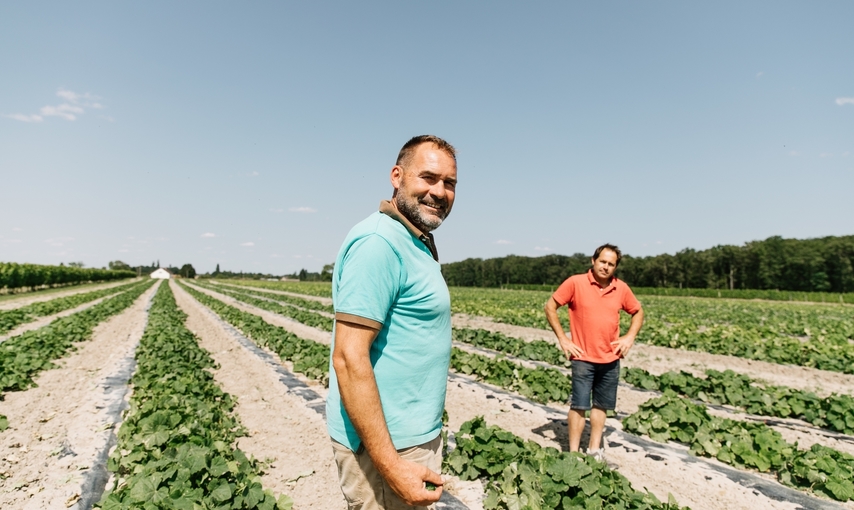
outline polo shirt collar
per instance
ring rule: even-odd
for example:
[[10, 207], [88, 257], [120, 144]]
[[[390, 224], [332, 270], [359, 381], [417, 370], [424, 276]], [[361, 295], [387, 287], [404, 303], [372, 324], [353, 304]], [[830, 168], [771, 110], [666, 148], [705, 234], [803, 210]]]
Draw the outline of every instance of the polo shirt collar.
[[431, 233], [424, 233], [412, 224], [410, 220], [400, 213], [395, 204], [388, 200], [382, 200], [380, 204], [379, 211], [384, 214], [399, 222], [414, 236], [424, 243], [430, 250], [434, 260], [438, 262], [438, 254], [433, 237]]
[[[599, 286], [598, 281], [593, 277], [591, 268], [587, 273], [588, 281], [592, 284]], [[612, 276], [611, 280], [608, 286], [603, 288], [609, 291], [616, 287], [616, 277]]]

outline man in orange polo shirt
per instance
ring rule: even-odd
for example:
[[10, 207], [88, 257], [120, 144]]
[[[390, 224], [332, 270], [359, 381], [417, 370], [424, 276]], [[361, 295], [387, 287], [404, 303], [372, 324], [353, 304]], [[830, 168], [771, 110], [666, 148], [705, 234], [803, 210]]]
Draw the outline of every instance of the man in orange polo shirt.
[[[572, 393], [568, 418], [570, 451], [579, 451], [581, 437], [585, 424], [585, 414], [589, 409], [591, 426], [588, 453], [600, 460], [604, 460], [604, 451], [601, 445], [607, 410], [615, 410], [617, 388], [620, 372], [620, 359], [629, 352], [643, 323], [643, 309], [627, 285], [613, 275], [621, 259], [621, 253], [617, 246], [606, 244], [596, 249], [591, 260], [593, 267], [585, 274], [574, 275], [565, 280], [545, 304], [546, 316], [559, 341], [560, 346], [572, 365]], [[571, 335], [567, 337], [558, 318], [557, 309], [568, 305]], [[631, 325], [626, 335], [619, 336], [620, 309], [632, 315]]]

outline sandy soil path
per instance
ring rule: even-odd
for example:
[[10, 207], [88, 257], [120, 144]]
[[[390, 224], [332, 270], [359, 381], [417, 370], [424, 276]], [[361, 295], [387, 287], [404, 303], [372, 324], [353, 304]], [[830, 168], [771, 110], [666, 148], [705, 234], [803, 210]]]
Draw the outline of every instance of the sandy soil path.
[[137, 279], [132, 280], [125, 280], [101, 284], [90, 284], [83, 286], [73, 286], [63, 290], [58, 290], [46, 293], [38, 292], [21, 294], [20, 297], [7, 299], [0, 301], [0, 310], [8, 310], [18, 308], [39, 302], [48, 301], [57, 298], [109, 288], [126, 284], [132, 281], [140, 281]]
[[[267, 459], [271, 462], [262, 478], [264, 487], [278, 493], [286, 493], [295, 500], [295, 510], [317, 510], [342, 509], [346, 506], [338, 484], [338, 477], [323, 416], [308, 408], [300, 398], [288, 392], [274, 371], [263, 361], [240, 345], [211, 315], [209, 311], [173, 282], [172, 287], [179, 306], [188, 316], [187, 327], [200, 337], [200, 345], [211, 353], [221, 367], [215, 373], [215, 379], [222, 389], [237, 398], [236, 411], [241, 421], [250, 430], [250, 435], [239, 440], [238, 447], [260, 459]], [[312, 388], [325, 397], [327, 391], [320, 385], [314, 382]]]
[[[724, 370], [728, 369], [760, 379], [772, 384], [813, 391], [820, 396], [826, 396], [833, 392], [850, 394], [854, 393], [854, 375], [820, 370], [812, 368], [750, 360], [744, 358], [662, 347], [636, 343], [631, 352], [623, 362], [623, 366], [642, 368], [654, 374], [659, 374], [672, 370], [684, 370], [698, 376], [703, 376], [706, 369]], [[553, 332], [534, 328], [521, 327], [495, 322], [488, 318], [455, 314], [453, 318], [454, 327], [488, 330], [527, 340], [545, 340], [558, 344]]]
[[0, 404], [0, 412], [9, 418], [10, 428], [0, 434], [0, 509], [57, 509], [73, 507], [96, 470], [98, 454], [105, 452], [116, 426], [116, 417], [112, 415], [110, 408], [116, 398], [121, 401], [122, 391], [117, 395], [111, 377], [121, 369], [121, 362], [132, 354], [143, 332], [147, 316], [146, 308], [157, 286], [142, 295], [129, 309], [97, 326], [91, 340], [78, 344], [76, 352], [57, 362], [61, 367], [43, 372], [36, 380], [39, 386], [26, 391], [8, 393]]

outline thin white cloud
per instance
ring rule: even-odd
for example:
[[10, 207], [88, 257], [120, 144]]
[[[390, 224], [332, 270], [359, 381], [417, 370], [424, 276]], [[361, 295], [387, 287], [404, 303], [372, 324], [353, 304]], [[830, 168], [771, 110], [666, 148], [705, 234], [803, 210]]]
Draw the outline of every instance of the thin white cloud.
[[791, 151], [790, 150], [789, 155], [795, 157], [800, 156], [800, 152], [796, 151]]
[[828, 158], [833, 156], [833, 154], [831, 153], [820, 153], [820, 158]]
[[45, 117], [58, 117], [70, 121], [74, 121], [88, 109], [103, 109], [104, 105], [97, 101], [99, 97], [88, 93], [81, 94], [65, 89], [61, 88], [57, 91], [56, 96], [66, 101], [58, 105], [46, 105], [41, 107], [38, 114], [23, 114], [19, 113], [9, 114], [5, 114], [2, 116], [15, 120], [32, 123], [42, 122]]
[[23, 241], [20, 239], [2, 239], [3, 244], [4, 243], [13, 244], [21, 243]]
[[115, 119], [113, 117], [105, 115], [100, 115], [99, 118], [103, 119], [111, 123], [115, 123]]
[[842, 153], [843, 158], [844, 157], [848, 157], [850, 154], [850, 152], [848, 151], [846, 151]]
[[121, 253], [128, 253], [131, 251], [128, 249], [119, 249], [118, 252]]
[[284, 209], [278, 208], [270, 208], [269, 211], [271, 212], [280, 213], [284, 211]]
[[251, 242], [245, 242], [240, 244], [240, 246], [249, 247], [251, 247], [255, 245], [255, 243], [250, 241]]
[[317, 210], [313, 208], [309, 207], [293, 207], [288, 210], [292, 212], [305, 213], [312, 213], [317, 212]]
[[23, 229], [19, 227], [13, 227], [12, 231], [18, 232], [23, 231]]
[[500, 239], [496, 241], [495, 240], [494, 244], [503, 245], [508, 245], [513, 244], [511, 241], [502, 239]]
[[854, 97], [840, 97], [835, 100], [836, 104], [842, 106], [846, 104], [850, 104], [854, 105]]
[[535, 249], [533, 250], [538, 251], [548, 252], [553, 251], [552, 249], [548, 247], [543, 247], [537, 246], [533, 248]]
[[253, 172], [249, 173], [249, 176], [258, 176], [260, 175], [259, 172], [255, 171], [251, 171]]
[[756, 78], [759, 78], [763, 76], [764, 75], [764, 71], [761, 71], [756, 74]]
[[4, 117], [24, 122], [33, 123], [43, 122], [43, 117], [39, 115], [34, 114], [30, 115], [20, 114], [5, 114]]
[[204, 233], [199, 237], [206, 238], [214, 238], [217, 236], [213, 233], [211, 233], [207, 232], [209, 233]]
[[65, 103], [57, 106], [45, 106], [40, 109], [40, 114], [45, 117], [54, 116], [60, 117], [72, 121], [76, 120], [77, 116], [84, 113], [84, 109], [81, 107]]

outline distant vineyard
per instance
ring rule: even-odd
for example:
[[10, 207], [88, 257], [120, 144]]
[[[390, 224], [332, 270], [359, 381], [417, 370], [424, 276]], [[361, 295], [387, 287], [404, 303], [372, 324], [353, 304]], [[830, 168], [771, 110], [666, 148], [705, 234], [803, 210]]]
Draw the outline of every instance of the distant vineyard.
[[25, 288], [31, 289], [44, 286], [51, 286], [80, 283], [89, 281], [96, 282], [116, 280], [137, 276], [133, 271], [123, 270], [110, 270], [29, 264], [7, 263], [0, 263], [0, 289], [11, 290]]

